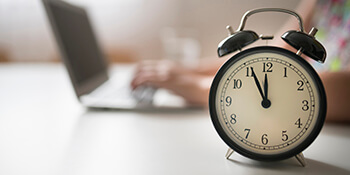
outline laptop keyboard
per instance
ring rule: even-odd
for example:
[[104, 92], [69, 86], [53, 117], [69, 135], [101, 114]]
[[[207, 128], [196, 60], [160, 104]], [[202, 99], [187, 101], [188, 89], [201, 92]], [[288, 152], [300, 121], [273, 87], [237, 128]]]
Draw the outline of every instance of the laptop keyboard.
[[132, 91], [132, 96], [140, 102], [145, 103], [152, 103], [156, 89], [152, 87], [141, 86], [136, 89]]
[[124, 84], [117, 86], [109, 82], [106, 82], [106, 83], [102, 85], [92, 93], [88, 94], [92, 97], [103, 100], [112, 100], [114, 99], [120, 101], [128, 101], [132, 100], [136, 102], [137, 103], [151, 103], [156, 90], [154, 88], [148, 87], [140, 87], [134, 90], [132, 90], [130, 86], [128, 84]]
[[81, 97], [85, 102], [88, 101], [88, 104], [92, 104], [94, 106], [117, 106], [121, 107], [134, 106], [138, 104], [152, 104], [156, 89], [149, 87], [139, 87], [134, 90], [130, 87], [130, 83], [132, 78], [133, 72], [132, 74], [132, 69], [125, 70], [120, 68], [119, 71], [112, 72], [113, 77], [112, 77], [107, 81], [101, 85], [99, 87], [89, 94], [85, 95]]

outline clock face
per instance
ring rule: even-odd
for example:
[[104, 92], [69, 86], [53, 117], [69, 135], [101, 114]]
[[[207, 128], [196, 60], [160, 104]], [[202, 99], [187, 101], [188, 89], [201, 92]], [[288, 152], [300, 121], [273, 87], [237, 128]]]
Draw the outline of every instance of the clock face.
[[321, 81], [315, 71], [305, 60], [291, 52], [280, 48], [272, 47], [257, 47], [239, 53], [226, 62], [217, 74], [213, 82], [210, 94], [210, 113], [215, 127], [222, 139], [234, 150], [248, 157], [260, 160], [278, 160], [287, 158], [295, 155], [299, 153], [312, 143], [317, 136], [323, 126], [326, 110], [326, 102], [324, 90]]

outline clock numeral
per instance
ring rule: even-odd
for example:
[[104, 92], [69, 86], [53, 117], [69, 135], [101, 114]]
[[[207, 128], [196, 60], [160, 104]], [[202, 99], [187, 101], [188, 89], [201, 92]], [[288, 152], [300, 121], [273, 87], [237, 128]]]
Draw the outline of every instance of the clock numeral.
[[246, 131], [247, 133], [245, 138], [247, 139], [249, 135], [250, 131], [250, 129], [244, 129], [245, 133]]
[[300, 120], [300, 118], [298, 118], [298, 119], [295, 123], [296, 126], [297, 124], [297, 128], [301, 128], [302, 124], [303, 125]]
[[304, 87], [304, 82], [302, 80], [298, 80], [300, 81], [297, 81], [297, 85], [300, 86], [296, 89], [299, 91], [303, 91], [304, 90], [303, 85]]
[[246, 77], [253, 77], [253, 75], [251, 69], [253, 69], [253, 67], [246, 67]]
[[226, 102], [226, 106], [230, 106], [232, 102], [232, 98], [229, 96], [227, 96], [225, 100]]
[[242, 86], [242, 81], [239, 79], [234, 79], [233, 84], [234, 82], [233, 87], [233, 89], [240, 89]]
[[273, 64], [270, 62], [266, 62], [268, 63], [263, 63], [263, 72], [272, 72], [272, 70]]
[[309, 109], [309, 102], [307, 100], [303, 100], [302, 103], [303, 104], [302, 109], [304, 111], [308, 111]]
[[284, 67], [284, 76], [282, 77], [287, 77], [287, 67]]
[[232, 124], [235, 124], [237, 122], [236, 117], [237, 117], [236, 114], [231, 114], [230, 118], [231, 117], [230, 123]]
[[268, 143], [267, 134], [263, 134], [261, 140], [261, 141], [263, 145], [267, 145]]
[[288, 139], [288, 135], [285, 133], [288, 131], [284, 130], [286, 131], [282, 131], [282, 141], [287, 141]]

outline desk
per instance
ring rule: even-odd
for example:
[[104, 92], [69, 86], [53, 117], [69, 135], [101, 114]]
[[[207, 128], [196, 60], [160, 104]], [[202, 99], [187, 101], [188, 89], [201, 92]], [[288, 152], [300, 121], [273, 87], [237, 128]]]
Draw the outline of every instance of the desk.
[[208, 112], [204, 110], [186, 110], [174, 112], [144, 112], [89, 110], [81, 106], [76, 99], [65, 70], [61, 64], [1, 64], [0, 69], [0, 174], [9, 175], [15, 174], [30, 175], [79, 174], [83, 175], [96, 174], [106, 175], [111, 174], [125, 174], [160, 175], [209, 174], [305, 174], [350, 174], [350, 126], [326, 124], [318, 138], [304, 153], [308, 164], [305, 168], [301, 167], [295, 159], [290, 159], [277, 162], [260, 162], [248, 159], [235, 153], [229, 161], [224, 158], [227, 147], [217, 134], [212, 125]]

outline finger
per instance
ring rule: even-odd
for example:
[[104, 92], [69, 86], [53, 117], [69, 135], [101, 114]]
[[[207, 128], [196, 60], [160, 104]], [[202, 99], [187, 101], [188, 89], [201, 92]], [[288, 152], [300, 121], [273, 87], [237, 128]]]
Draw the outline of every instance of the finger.
[[144, 79], [149, 79], [154, 78], [154, 79], [158, 78], [156, 77], [158, 70], [152, 66], [149, 66], [139, 65], [135, 71], [133, 77], [132, 81], [131, 82], [131, 87], [134, 89], [139, 86], [140, 82], [147, 81]]
[[132, 81], [132, 86], [134, 89], [140, 86], [147, 85], [148, 85], [160, 88], [167, 88], [167, 87], [169, 84], [169, 80], [167, 77], [163, 76], [158, 76], [160, 75], [154, 72], [148, 72], [150, 73], [140, 75]]
[[139, 85], [140, 87], [140, 84], [146, 80], [149, 75], [147, 75], [151, 73], [143, 72], [138, 72], [134, 74], [134, 78], [132, 80], [130, 84], [132, 88], [132, 89], [136, 89]]
[[142, 72], [142, 73], [135, 75], [135, 76], [131, 83], [131, 87], [134, 89], [135, 89], [140, 86], [147, 84], [150, 84], [152, 82], [159, 81], [158, 78], [157, 74], [154, 72]]

